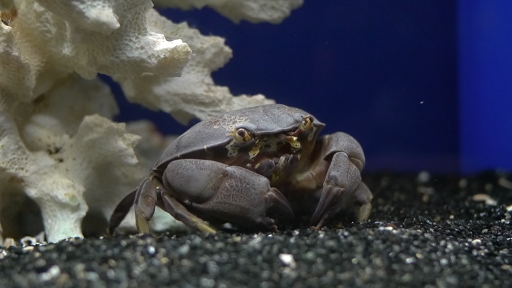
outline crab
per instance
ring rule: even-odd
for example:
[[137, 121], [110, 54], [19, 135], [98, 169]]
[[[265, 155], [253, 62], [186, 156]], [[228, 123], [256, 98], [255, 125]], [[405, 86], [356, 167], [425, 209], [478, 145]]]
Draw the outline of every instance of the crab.
[[152, 217], [157, 206], [188, 226], [203, 232], [216, 233], [215, 224], [231, 223], [236, 226], [252, 229], [276, 231], [278, 226], [285, 226], [287, 222], [294, 219], [294, 207], [309, 206], [315, 207], [308, 225], [319, 230], [339, 213], [348, 212], [357, 221], [366, 220], [370, 214], [372, 194], [368, 188], [361, 180], [361, 171], [365, 163], [364, 153], [359, 143], [350, 135], [340, 132], [318, 137], [325, 124], [303, 110], [278, 104], [270, 104], [231, 111], [196, 124], [170, 144], [156, 163], [149, 174], [134, 191], [128, 194], [116, 207], [109, 222], [109, 232], [114, 230], [134, 206], [137, 229], [142, 233], [150, 233], [148, 222]]

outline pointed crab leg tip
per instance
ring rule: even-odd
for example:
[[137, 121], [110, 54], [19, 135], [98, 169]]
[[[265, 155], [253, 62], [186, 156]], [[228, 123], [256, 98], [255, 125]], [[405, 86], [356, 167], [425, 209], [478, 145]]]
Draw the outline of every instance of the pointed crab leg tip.
[[368, 220], [369, 216], [371, 212], [371, 204], [366, 204], [361, 206], [357, 214], [357, 222], [361, 222], [367, 220]]
[[321, 230], [324, 226], [326, 216], [325, 218], [325, 216], [320, 219], [319, 219], [318, 215], [316, 218], [315, 215], [314, 215], [310, 221], [309, 226], [314, 230]]
[[334, 185], [328, 184], [324, 184], [321, 196], [314, 213], [311, 219], [310, 223], [318, 227], [323, 227], [323, 224], [329, 217], [337, 212], [335, 207], [341, 194], [344, 190], [344, 188], [338, 187]]
[[314, 226], [316, 227], [320, 226], [320, 222], [322, 222], [322, 219], [325, 214], [327, 210], [325, 205], [319, 206], [321, 205], [319, 205], [312, 216], [309, 224], [311, 225], [309, 226]]
[[315, 231], [319, 231], [323, 228], [316, 226], [310, 226], [310, 229]]
[[115, 227], [112, 227], [109, 223], [109, 225], [106, 230], [106, 235], [110, 236], [114, 236], [113, 235], [115, 231]]
[[148, 221], [142, 216], [142, 212], [136, 209], [136, 222], [139, 233], [144, 234], [149, 234], [150, 232]]
[[198, 225], [197, 226], [200, 231], [210, 234], [215, 234], [217, 233], [216, 230], [207, 225], [202, 223], [198, 223]]
[[115, 230], [120, 224], [124, 219], [132, 207], [135, 199], [136, 191], [133, 191], [124, 197], [121, 201], [116, 207], [112, 213], [111, 218], [110, 216], [108, 230], [109, 235], [113, 235]]
[[275, 188], [272, 188], [270, 194], [269, 192], [268, 196], [271, 200], [272, 205], [281, 213], [287, 218], [290, 219], [294, 219], [294, 214], [287, 199], [282, 195], [280, 191]]
[[315, 213], [310, 220], [309, 225], [311, 227], [316, 227], [314, 228], [318, 229], [322, 228], [320, 226], [320, 220], [318, 216], [319, 215], [315, 215], [317, 214]]

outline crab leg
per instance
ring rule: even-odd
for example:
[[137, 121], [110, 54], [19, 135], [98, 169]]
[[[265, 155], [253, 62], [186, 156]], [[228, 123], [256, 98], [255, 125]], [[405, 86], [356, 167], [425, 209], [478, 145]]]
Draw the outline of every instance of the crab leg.
[[141, 233], [149, 233], [148, 221], [153, 216], [157, 202], [157, 195], [161, 193], [162, 187], [161, 181], [152, 174], [143, 180], [136, 190], [127, 195], [118, 205], [115, 209], [109, 223], [109, 233], [113, 233], [114, 229], [122, 222], [132, 205], [135, 210], [137, 230]]
[[316, 209], [311, 219], [310, 225], [320, 228], [325, 225], [326, 221], [341, 210], [347, 210], [356, 209], [355, 214], [357, 222], [367, 219], [370, 213], [372, 194], [364, 183], [361, 182], [361, 177], [360, 172], [364, 166], [365, 158], [359, 143], [353, 138], [347, 134], [339, 132], [324, 137], [320, 140], [322, 144], [322, 156], [324, 160], [320, 162], [320, 166], [330, 163], [327, 170], [323, 184], [321, 196]]
[[207, 233], [215, 234], [216, 230], [211, 227], [204, 221], [188, 211], [186, 207], [185, 207], [177, 200], [171, 196], [164, 192], [161, 196], [163, 201], [164, 206], [164, 210], [170, 214], [177, 220], [182, 222], [186, 225], [197, 230]]
[[118, 205], [115, 209], [110, 219], [108, 233], [112, 234], [126, 216], [132, 206], [135, 210], [137, 230], [141, 233], [150, 233], [148, 222], [152, 217], [157, 206], [169, 212], [173, 217], [189, 226], [208, 233], [215, 233], [215, 230], [211, 228], [204, 221], [187, 211], [185, 207], [173, 198], [168, 196], [160, 180], [152, 175], [144, 179], [137, 189], [128, 194]]
[[163, 186], [161, 182], [158, 178], [151, 174], [148, 178], [145, 178], [139, 186], [136, 193], [134, 205], [136, 220], [137, 229], [141, 233], [150, 233], [149, 229], [148, 222], [152, 217], [154, 213], [157, 202], [157, 195], [161, 193], [162, 187]]
[[121, 201], [116, 207], [113, 212], [109, 221], [108, 234], [111, 235], [115, 232], [114, 231], [120, 224], [126, 216], [127, 215], [135, 200], [136, 190], [134, 190], [126, 196]]

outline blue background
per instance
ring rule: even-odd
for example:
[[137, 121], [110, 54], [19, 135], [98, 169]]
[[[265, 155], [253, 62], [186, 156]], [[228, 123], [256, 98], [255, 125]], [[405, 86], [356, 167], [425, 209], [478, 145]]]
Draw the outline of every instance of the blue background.
[[[501, 85], [503, 81], [510, 80], [512, 64], [510, 60], [512, 13], [491, 1], [463, 1], [461, 6], [453, 0], [421, 1], [371, 1], [343, 0], [317, 1], [305, 0], [304, 4], [280, 24], [253, 24], [243, 21], [237, 25], [208, 8], [190, 11], [167, 9], [159, 11], [175, 22], [186, 21], [205, 35], [217, 35], [226, 38], [226, 44], [232, 48], [234, 57], [226, 66], [213, 73], [213, 78], [218, 85], [228, 86], [234, 95], [261, 93], [281, 103], [302, 108], [327, 124], [324, 134], [342, 130], [352, 135], [363, 145], [367, 159], [367, 171], [386, 169], [398, 171], [414, 171], [427, 170], [440, 173], [473, 172], [488, 168], [512, 168], [512, 149], [507, 148], [512, 143], [511, 84]], [[128, 102], [116, 92], [121, 111], [117, 121], [127, 121], [144, 118], [155, 120], [162, 133], [181, 133], [187, 130], [164, 113], [155, 113]], [[497, 101], [486, 97], [490, 94], [503, 100]], [[486, 155], [499, 152], [500, 157]], [[119, 92], [120, 88], [113, 84], [114, 91]]]
[[471, 172], [483, 169], [502, 168], [512, 170], [512, 5], [512, 1], [492, 0], [480, 0], [464, 1], [460, 0], [458, 4], [459, 15], [458, 22], [459, 59], [460, 103], [461, 118], [460, 133], [461, 141], [460, 150], [461, 172]]

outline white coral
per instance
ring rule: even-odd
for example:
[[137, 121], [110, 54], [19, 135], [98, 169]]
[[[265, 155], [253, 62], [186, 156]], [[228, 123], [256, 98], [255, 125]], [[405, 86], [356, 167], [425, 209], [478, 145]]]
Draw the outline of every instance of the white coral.
[[[28, 107], [19, 108], [17, 115], [24, 115], [28, 109], [30, 114], [15, 121], [4, 113], [0, 114], [1, 149], [0, 170], [9, 176], [4, 183], [22, 183], [25, 193], [39, 205], [43, 218], [48, 240], [53, 242], [67, 237], [82, 236], [81, 227], [82, 218], [88, 213], [92, 219], [107, 219], [123, 196], [137, 186], [137, 182], [147, 174], [148, 166], [146, 159], [156, 157], [146, 154], [148, 150], [161, 151], [167, 143], [153, 139], [156, 132], [146, 129], [146, 139], [150, 140], [138, 149], [140, 162], [135, 155], [134, 148], [141, 137], [126, 132], [124, 124], [113, 123], [103, 116], [110, 117], [118, 111], [108, 86], [97, 80], [86, 80], [75, 77], [70, 77], [56, 86]], [[101, 228], [105, 229], [106, 225], [97, 225], [96, 231]], [[95, 112], [103, 114], [87, 116]], [[17, 187], [12, 186], [10, 192]]]
[[[133, 189], [148, 170], [147, 163], [138, 162], [133, 150], [136, 136], [126, 133], [123, 127], [97, 116], [85, 117], [96, 112], [110, 119], [118, 110], [108, 88], [96, 80], [92, 82], [65, 76], [75, 71], [85, 78], [93, 78], [98, 72], [107, 74], [117, 79], [125, 79], [147, 73], [161, 74], [167, 76], [178, 76], [190, 57], [190, 48], [180, 40], [167, 41], [164, 36], [147, 29], [145, 15], [152, 5], [149, 0], [126, 1], [44, 1], [14, 0], [15, 8], [9, 26], [0, 23], [0, 111], [2, 115], [2, 155], [0, 169], [0, 200], [4, 208], [11, 201], [10, 209], [23, 201], [18, 194], [24, 193], [37, 202], [41, 211], [48, 240], [55, 241], [68, 237], [82, 236], [81, 223], [86, 212], [93, 217], [107, 219], [115, 206], [126, 193]], [[96, 13], [106, 6], [110, 7], [106, 13]]]
[[[51, 61], [54, 66], [58, 66], [65, 71], [75, 71], [85, 78], [90, 79], [95, 77], [97, 73], [107, 74], [116, 79], [125, 79], [135, 77], [147, 73], [155, 73], [170, 77], [179, 76], [182, 69], [188, 62], [191, 54], [190, 48], [180, 40], [166, 41], [163, 35], [153, 32], [147, 28], [145, 15], [152, 5], [150, 0], [104, 0], [100, 1], [62, 0], [43, 1], [15, 0], [18, 11], [18, 17], [12, 23], [13, 28], [18, 30], [18, 41], [23, 49], [31, 49], [29, 55], [38, 50], [37, 54]], [[107, 15], [111, 15], [117, 24], [105, 22], [105, 14], [97, 14], [103, 7], [109, 7]], [[89, 20], [84, 22], [76, 19], [84, 19], [75, 15], [87, 15]], [[89, 26], [85, 24], [93, 22], [97, 24]], [[109, 29], [100, 29], [103, 25]]]
[[[110, 118], [117, 108], [107, 86], [96, 80], [88, 81], [77, 78], [71, 78], [57, 86], [36, 102], [19, 109], [17, 115], [23, 115], [28, 110], [32, 111], [28, 118], [20, 118], [17, 123], [5, 113], [1, 113], [1, 144], [0, 170], [12, 176], [7, 181], [20, 183], [24, 188], [24, 192], [40, 206], [48, 241], [56, 241], [67, 237], [82, 236], [81, 222], [87, 211], [87, 204], [84, 197], [86, 190], [90, 193], [101, 191], [106, 198], [118, 197], [131, 188], [121, 185], [112, 191], [105, 188], [99, 190], [97, 186], [112, 182], [111, 174], [120, 173], [127, 167], [134, 167], [138, 162], [132, 149], [139, 137], [124, 132], [124, 124], [116, 124], [98, 115], [83, 117], [100, 110]], [[73, 99], [69, 96], [72, 92], [77, 98]], [[97, 202], [100, 207], [103, 202]]]
[[144, 75], [121, 83], [127, 97], [131, 101], [136, 102], [154, 110], [162, 110], [170, 114], [179, 121], [185, 124], [192, 118], [206, 119], [215, 115], [239, 108], [274, 103], [274, 101], [267, 99], [262, 94], [253, 96], [243, 95], [233, 97], [228, 88], [215, 85], [211, 76], [211, 72], [225, 65], [233, 55], [230, 48], [224, 45], [224, 39], [216, 36], [203, 36], [195, 29], [189, 28], [186, 23], [176, 24], [159, 15], [155, 10], [147, 12], [147, 25], [154, 31], [164, 34], [169, 39], [182, 38], [190, 47], [195, 52], [190, 62], [184, 69], [180, 78], [170, 78], [159, 75]]
[[290, 14], [291, 10], [298, 8], [303, 4], [303, 0], [246, 0], [242, 1], [238, 0], [192, 0], [188, 1], [178, 0], [154, 0], [155, 5], [165, 7], [175, 7], [183, 9], [190, 9], [194, 8], [199, 9], [208, 6], [214, 9], [222, 15], [236, 23], [238, 23], [242, 20], [246, 20], [252, 23], [267, 22], [277, 24], [283, 21]]
[[[27, 196], [38, 204], [48, 241], [54, 242], [67, 237], [82, 236], [82, 227], [100, 234], [106, 226], [106, 221], [119, 201], [139, 183], [168, 142], [146, 123], [132, 124], [129, 130], [144, 136], [142, 145], [135, 147], [140, 137], [128, 132], [123, 124], [115, 124], [109, 120], [119, 111], [107, 86], [94, 78], [99, 73], [107, 74], [120, 83], [131, 100], [153, 109], [163, 109], [183, 123], [194, 117], [202, 119], [232, 109], [273, 102], [260, 95], [232, 97], [227, 87], [215, 86], [209, 73], [223, 66], [233, 56], [221, 37], [206, 37], [184, 24], [177, 25], [162, 17], [153, 9], [151, 0], [0, 0], [2, 15], [8, 21], [0, 23], [0, 211], [0, 215], [15, 215], [20, 208], [25, 213], [34, 213], [25, 205]], [[258, 1], [216, 1], [224, 5], [213, 5], [235, 22], [240, 20], [280, 22], [295, 7], [299, 7], [303, 0], [279, 0], [268, 4]], [[31, 229], [16, 229], [18, 219], [0, 219], [6, 229], [0, 232], [22, 233]], [[160, 230], [175, 224], [166, 213], [157, 212], [156, 217], [168, 217], [153, 227]], [[134, 228], [132, 217], [121, 225], [125, 231]], [[37, 220], [31, 221], [38, 230]], [[197, 6], [200, 1], [189, 0]]]

